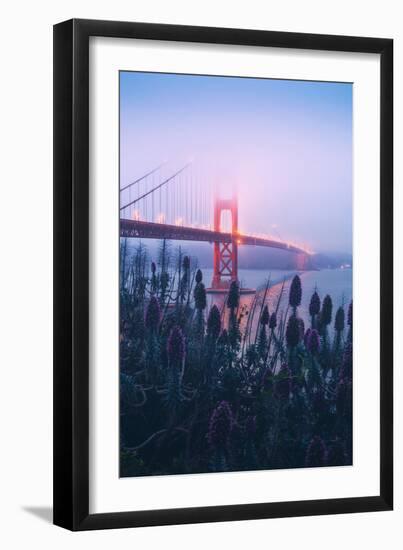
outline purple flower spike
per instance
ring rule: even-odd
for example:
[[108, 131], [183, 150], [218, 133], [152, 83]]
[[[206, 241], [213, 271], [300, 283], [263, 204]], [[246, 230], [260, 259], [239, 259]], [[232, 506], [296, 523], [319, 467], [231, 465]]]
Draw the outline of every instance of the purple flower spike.
[[268, 307], [266, 304], [263, 309], [260, 321], [261, 325], [266, 326], [269, 322], [270, 319]]
[[181, 364], [185, 357], [185, 340], [184, 336], [180, 327], [175, 326], [171, 331], [167, 344], [167, 350], [170, 363], [177, 363]]
[[277, 324], [277, 317], [275, 312], [273, 312], [270, 317], [269, 326], [270, 329], [273, 330], [276, 328]]
[[207, 323], [207, 335], [211, 337], [214, 341], [217, 339], [220, 333], [221, 327], [221, 318], [220, 313], [217, 306], [213, 305], [209, 313]]
[[299, 319], [295, 315], [291, 315], [288, 320], [286, 331], [286, 336], [287, 346], [292, 348], [297, 346], [300, 340], [300, 326]]
[[341, 332], [344, 330], [345, 320], [344, 309], [341, 307], [339, 307], [336, 313], [335, 320], [335, 328], [336, 332]]
[[194, 291], [195, 307], [199, 310], [203, 310], [206, 308], [207, 304], [206, 292], [204, 284], [200, 282], [196, 284]]
[[331, 297], [328, 295], [326, 295], [323, 301], [321, 313], [321, 322], [322, 324], [327, 326], [331, 323], [332, 315], [332, 309], [333, 307]]
[[239, 304], [240, 294], [239, 283], [235, 280], [233, 280], [230, 285], [230, 286], [227, 298], [227, 307], [232, 310], [236, 309], [237, 308]]
[[301, 303], [302, 293], [302, 289], [300, 277], [296, 274], [293, 279], [290, 287], [289, 298], [289, 302], [290, 306], [295, 308], [299, 306]]
[[199, 268], [196, 273], [195, 279], [196, 283], [198, 283], [202, 282], [203, 276], [202, 272]]
[[310, 302], [309, 308], [309, 312], [311, 316], [319, 314], [320, 310], [321, 303], [320, 300], [318, 293], [315, 291], [312, 296]]
[[146, 312], [145, 319], [145, 327], [151, 331], [155, 331], [158, 329], [161, 315], [159, 302], [153, 295], [150, 299]]
[[227, 401], [221, 401], [214, 410], [211, 416], [207, 436], [207, 440], [212, 447], [226, 447], [231, 433], [232, 432], [234, 420], [231, 408]]
[[189, 256], [184, 256], [183, 259], [183, 266], [184, 270], [188, 270], [190, 267], [190, 260]]

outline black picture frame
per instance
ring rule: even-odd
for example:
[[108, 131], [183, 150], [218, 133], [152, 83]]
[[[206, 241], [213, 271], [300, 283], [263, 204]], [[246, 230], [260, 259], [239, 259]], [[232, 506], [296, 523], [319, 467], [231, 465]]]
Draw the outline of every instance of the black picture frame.
[[[393, 506], [393, 200], [393, 39], [319, 35], [223, 28], [215, 28], [74, 19], [55, 25], [54, 30], [54, 523], [70, 530], [84, 530], [255, 519], [390, 510]], [[305, 49], [380, 54], [381, 62], [380, 183], [381, 217], [380, 378], [380, 490], [378, 495], [350, 498], [233, 505], [93, 514], [89, 512], [89, 198], [89, 41], [92, 36]]]

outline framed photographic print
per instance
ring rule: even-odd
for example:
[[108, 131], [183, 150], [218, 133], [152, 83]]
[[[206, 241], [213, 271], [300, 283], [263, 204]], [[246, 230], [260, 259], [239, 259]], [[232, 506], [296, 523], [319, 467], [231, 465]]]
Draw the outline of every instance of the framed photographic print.
[[336, 36], [103, 21], [71, 20], [54, 26], [54, 523], [78, 530], [389, 510], [393, 507], [392, 277], [393, 135], [393, 43], [391, 39]]

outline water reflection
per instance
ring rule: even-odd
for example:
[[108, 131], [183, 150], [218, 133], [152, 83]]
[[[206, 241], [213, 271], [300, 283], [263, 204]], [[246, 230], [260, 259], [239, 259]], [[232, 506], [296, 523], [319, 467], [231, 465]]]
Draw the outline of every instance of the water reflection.
[[[259, 320], [260, 312], [264, 304], [268, 305], [270, 313], [276, 310], [279, 322], [287, 316], [289, 287], [293, 276], [298, 272], [294, 271], [273, 270], [269, 273], [262, 270], [239, 270], [239, 275], [242, 287], [257, 289], [255, 294], [242, 294], [240, 298], [239, 314], [241, 315], [240, 324], [243, 332], [250, 316], [252, 316], [252, 332], [254, 335]], [[325, 269], [320, 271], [300, 272], [302, 287], [302, 300], [299, 315], [304, 321], [306, 326], [310, 324], [309, 309], [309, 304], [312, 294], [316, 289], [321, 299], [327, 294], [331, 296], [333, 303], [333, 315], [339, 306], [349, 304], [352, 298], [352, 269]], [[225, 294], [208, 294], [208, 301], [209, 308], [215, 303], [222, 313], [225, 320], [229, 314], [225, 305]], [[203, 277], [207, 284], [212, 278], [212, 269], [203, 269]], [[269, 286], [266, 292], [266, 285], [269, 280]], [[333, 323], [329, 329], [333, 331]]]

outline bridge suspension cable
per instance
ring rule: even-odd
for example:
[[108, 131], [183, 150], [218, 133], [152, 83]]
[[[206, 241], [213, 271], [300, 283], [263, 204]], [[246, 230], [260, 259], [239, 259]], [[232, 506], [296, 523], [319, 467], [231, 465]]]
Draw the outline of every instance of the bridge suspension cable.
[[162, 168], [166, 163], [163, 163], [134, 181], [128, 184], [120, 189], [120, 193], [128, 189], [136, 184], [140, 182], [149, 176], [153, 174]]
[[167, 169], [153, 170], [136, 180], [137, 185], [129, 185], [121, 189], [120, 198], [120, 219], [181, 226], [208, 228], [212, 227], [213, 211], [211, 179], [201, 166], [195, 167], [193, 162], [189, 162], [171, 174], [167, 173]]
[[[147, 191], [143, 194], [125, 205], [120, 207], [120, 211], [121, 211], [133, 205], [139, 201], [145, 198], [164, 186], [165, 185], [175, 178], [185, 170], [190, 164], [190, 162], [183, 167], [171, 176], [150, 190]], [[143, 178], [140, 179], [144, 179], [144, 176]]]

